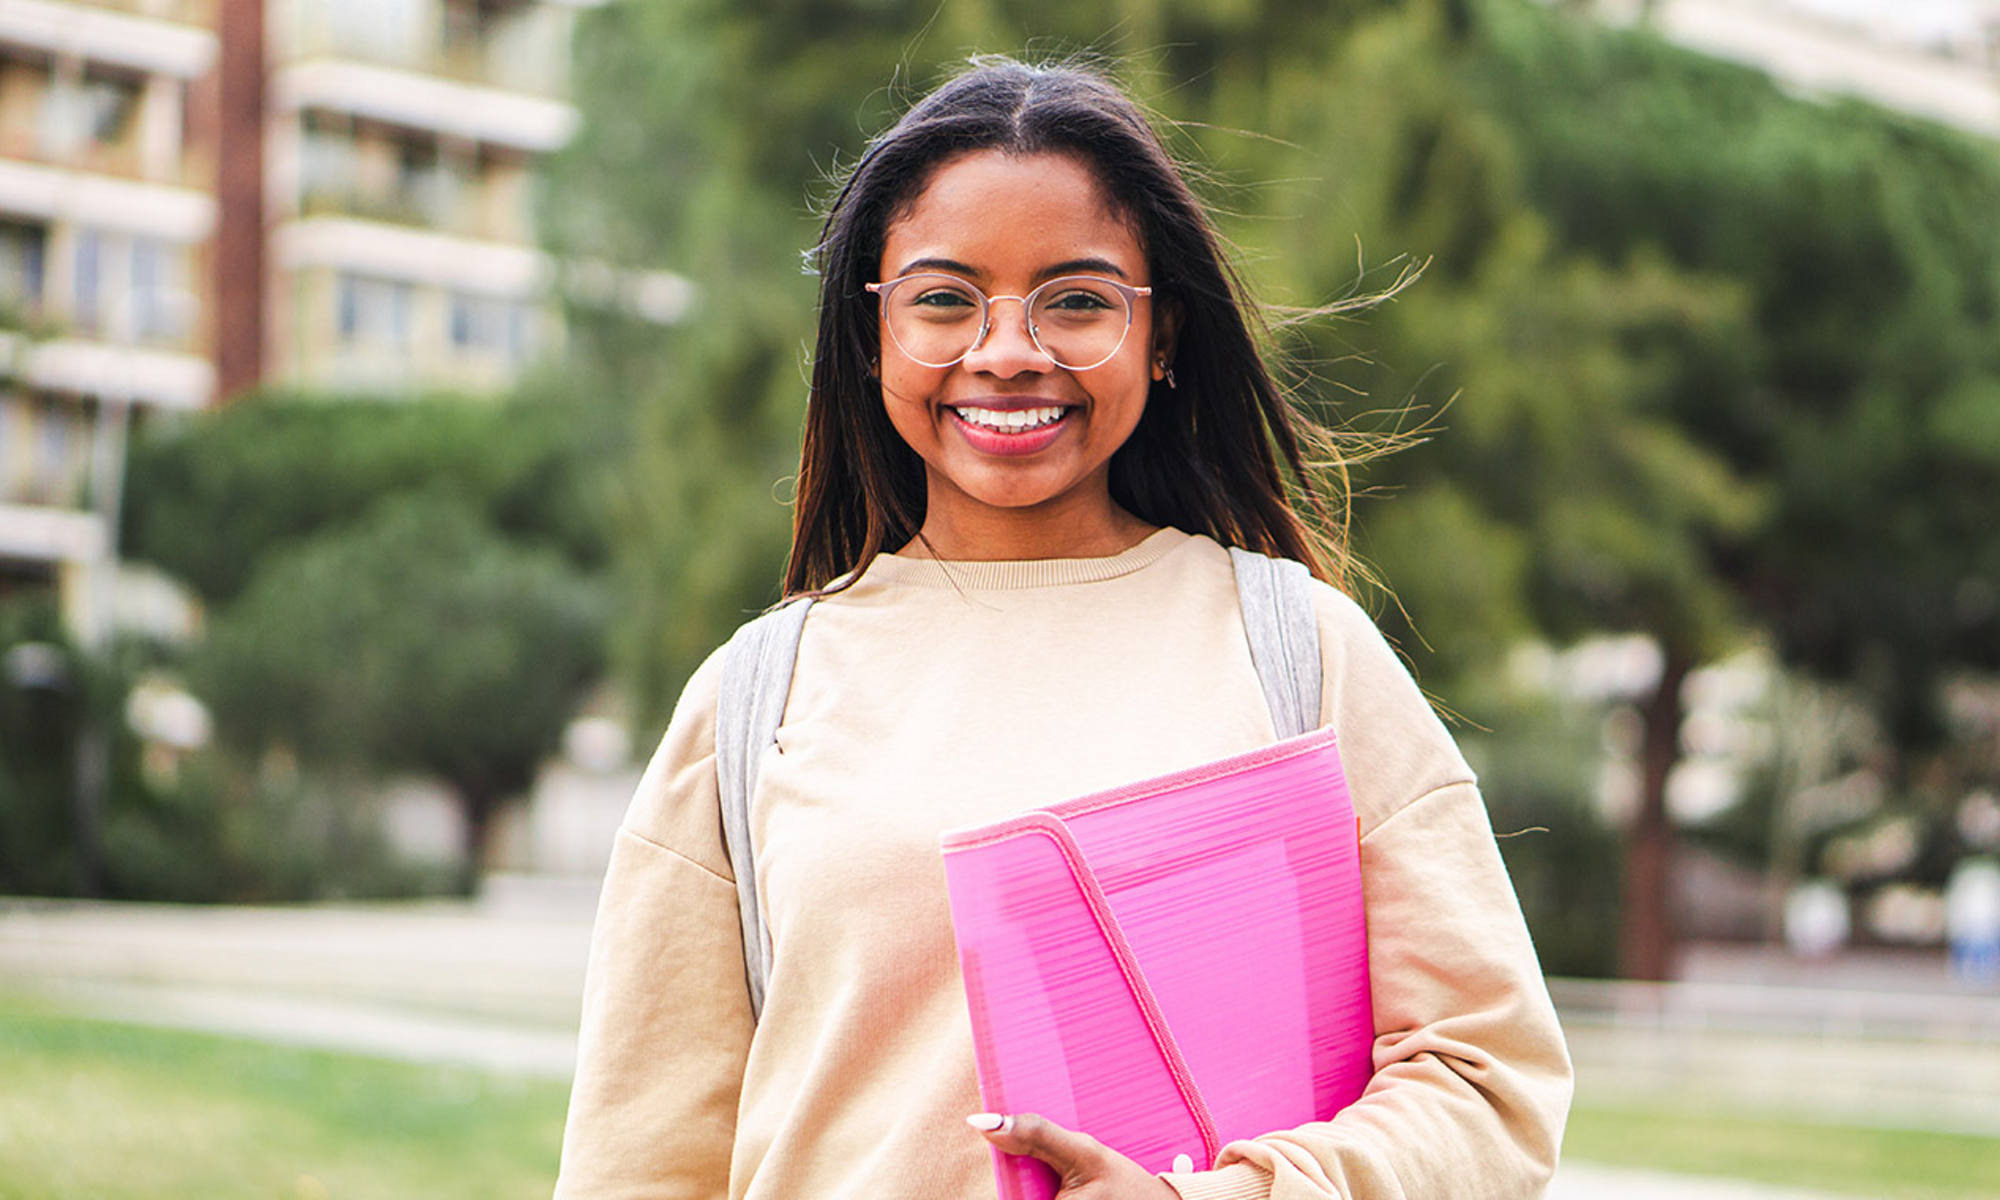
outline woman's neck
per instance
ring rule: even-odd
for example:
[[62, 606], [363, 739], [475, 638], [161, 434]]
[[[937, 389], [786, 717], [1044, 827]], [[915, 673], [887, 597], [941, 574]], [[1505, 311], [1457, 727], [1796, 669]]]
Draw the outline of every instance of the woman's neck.
[[1109, 557], [1125, 552], [1159, 529], [1111, 502], [1107, 496], [1103, 506], [1037, 508], [1032, 510], [985, 509], [955, 512], [947, 506], [931, 506], [919, 536], [898, 552], [906, 556], [961, 561], [1017, 561]]

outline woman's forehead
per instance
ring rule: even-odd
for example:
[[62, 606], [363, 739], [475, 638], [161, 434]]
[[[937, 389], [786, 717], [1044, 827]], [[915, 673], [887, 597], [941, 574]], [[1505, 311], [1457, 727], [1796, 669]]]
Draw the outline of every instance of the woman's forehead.
[[1146, 271], [1139, 237], [1087, 163], [1070, 155], [1047, 153], [1021, 155], [983, 149], [952, 158], [936, 169], [913, 200], [891, 221], [885, 233], [883, 274], [900, 274], [911, 264], [929, 259], [959, 263], [977, 276], [1034, 275], [1061, 264], [1095, 259], [1121, 267], [1119, 273], [1136, 279]]

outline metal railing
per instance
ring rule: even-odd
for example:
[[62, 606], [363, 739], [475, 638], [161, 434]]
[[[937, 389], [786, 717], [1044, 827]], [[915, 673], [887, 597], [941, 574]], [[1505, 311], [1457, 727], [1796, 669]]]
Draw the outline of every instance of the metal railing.
[[69, 0], [82, 7], [104, 9], [127, 14], [175, 22], [181, 24], [210, 28], [215, 26], [217, 14], [216, 0]]
[[567, 12], [544, 5], [522, 5], [495, 23], [449, 34], [420, 21], [400, 30], [361, 26], [336, 15], [330, 7], [297, 27], [285, 51], [295, 60], [321, 57], [353, 60], [510, 91], [556, 99], [566, 98], [569, 90], [569, 21]]

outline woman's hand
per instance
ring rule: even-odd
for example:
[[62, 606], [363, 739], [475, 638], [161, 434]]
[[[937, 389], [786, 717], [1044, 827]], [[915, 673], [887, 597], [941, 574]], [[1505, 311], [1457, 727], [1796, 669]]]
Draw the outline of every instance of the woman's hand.
[[968, 1118], [968, 1122], [1003, 1152], [1037, 1158], [1055, 1170], [1061, 1182], [1057, 1200], [1180, 1200], [1176, 1190], [1138, 1164], [1083, 1133], [1072, 1131], [1034, 1114], [1007, 1116], [982, 1113]]

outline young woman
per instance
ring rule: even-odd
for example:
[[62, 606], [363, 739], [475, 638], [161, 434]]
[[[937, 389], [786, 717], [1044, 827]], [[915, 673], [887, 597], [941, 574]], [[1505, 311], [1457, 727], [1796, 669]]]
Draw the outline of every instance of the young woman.
[[1377, 1040], [1368, 1094], [1335, 1118], [1229, 1145], [1215, 1162], [1156, 1177], [1087, 1136], [1025, 1114], [982, 1114], [938, 846], [939, 832], [1245, 751], [1275, 737], [1247, 647], [1227, 545], [1298, 559], [1335, 584], [1344, 562], [1302, 446], [1316, 430], [1289, 409], [1258, 354], [1251, 317], [1204, 212], [1137, 106], [1095, 73], [985, 59], [925, 99], [869, 148], [835, 201], [819, 251], [823, 296], [786, 592], [821, 595], [806, 621], [784, 718], [749, 805], [760, 897], [775, 952], [761, 1016], [752, 1020], [734, 881], [719, 826], [715, 747], [719, 663], [713, 657], [690, 681], [617, 839], [595, 932], [558, 1196], [971, 1200], [995, 1195], [987, 1143], [1050, 1162], [1073, 1200], [1270, 1197], [1489, 1198], [1538, 1196], [1554, 1166], [1571, 1085], [1564, 1044], [1470, 771], [1411, 679], [1359, 608], [1333, 585], [1317, 587], [1325, 721], [1336, 729], [1360, 827]]

